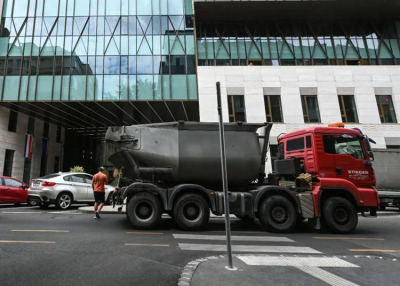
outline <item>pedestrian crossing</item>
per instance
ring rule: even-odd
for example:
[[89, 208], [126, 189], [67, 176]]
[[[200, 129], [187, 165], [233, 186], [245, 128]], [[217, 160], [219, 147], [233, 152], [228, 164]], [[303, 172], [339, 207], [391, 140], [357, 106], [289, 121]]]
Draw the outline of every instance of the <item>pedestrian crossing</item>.
[[[243, 253], [251, 253], [298, 254], [322, 254], [321, 252], [309, 247], [298, 246], [294, 246], [295, 241], [286, 237], [270, 236], [265, 236], [233, 235], [231, 238], [233, 242], [232, 247], [232, 252]], [[227, 248], [225, 244], [222, 243], [226, 241], [226, 236], [222, 235], [196, 234], [173, 234], [174, 239], [178, 241], [178, 246], [181, 250], [186, 251], [224, 252], [226, 252]], [[193, 243], [196, 241], [200, 243]]]

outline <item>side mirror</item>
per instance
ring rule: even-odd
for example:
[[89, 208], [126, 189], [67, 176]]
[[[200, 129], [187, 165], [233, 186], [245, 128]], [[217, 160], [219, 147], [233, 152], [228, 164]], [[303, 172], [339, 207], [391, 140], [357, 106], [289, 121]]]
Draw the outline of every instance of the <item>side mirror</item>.
[[374, 153], [372, 151], [368, 151], [368, 154], [370, 158], [370, 161], [374, 161]]

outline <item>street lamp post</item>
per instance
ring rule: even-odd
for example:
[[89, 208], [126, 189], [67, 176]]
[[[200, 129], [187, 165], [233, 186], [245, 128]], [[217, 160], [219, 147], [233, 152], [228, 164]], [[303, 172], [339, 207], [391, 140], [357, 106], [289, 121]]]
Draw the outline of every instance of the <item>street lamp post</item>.
[[227, 172], [226, 159], [225, 140], [224, 129], [222, 113], [221, 98], [220, 82], [216, 82], [217, 94], [218, 107], [219, 123], [220, 146], [221, 154], [222, 176], [224, 199], [224, 208], [225, 218], [226, 236], [227, 246], [228, 260], [229, 266], [225, 268], [229, 270], [233, 270], [237, 269], [233, 267], [231, 240], [230, 220], [229, 201], [228, 187]]

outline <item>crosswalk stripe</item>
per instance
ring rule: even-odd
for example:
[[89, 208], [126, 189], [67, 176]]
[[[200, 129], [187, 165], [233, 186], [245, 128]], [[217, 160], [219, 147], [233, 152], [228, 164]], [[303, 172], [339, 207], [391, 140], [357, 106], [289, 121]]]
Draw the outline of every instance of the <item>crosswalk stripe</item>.
[[[251, 245], [232, 245], [232, 251], [237, 252], [246, 252], [269, 253], [290, 253], [313, 254], [320, 254], [322, 253], [312, 248], [306, 247], [284, 246], [273, 246]], [[179, 247], [183, 250], [187, 250], [210, 251], [220, 251], [222, 252], [227, 250], [226, 245], [206, 244], [179, 243]]]
[[43, 212], [12, 212], [4, 211], [0, 213], [7, 214], [40, 214]]
[[[294, 242], [294, 241], [286, 237], [282, 237], [260, 236], [233, 236], [230, 238], [234, 241], [250, 241], [277, 242]], [[174, 238], [177, 239], [183, 239], [204, 240], [211, 240], [224, 241], [226, 240], [226, 236], [222, 235], [204, 235], [182, 234], [173, 234]]]
[[339, 286], [337, 285], [344, 286], [359, 286], [359, 285], [340, 277], [325, 270], [317, 267], [301, 266], [296, 266], [296, 268], [328, 284], [334, 286]]

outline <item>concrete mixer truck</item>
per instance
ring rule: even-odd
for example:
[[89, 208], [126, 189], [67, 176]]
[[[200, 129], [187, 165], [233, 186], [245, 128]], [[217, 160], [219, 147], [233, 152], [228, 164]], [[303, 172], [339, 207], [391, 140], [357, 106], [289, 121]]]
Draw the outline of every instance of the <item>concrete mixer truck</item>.
[[[272, 123], [256, 124], [238, 122], [224, 124], [226, 143], [226, 155], [229, 191], [230, 213], [243, 220], [251, 220], [258, 219], [265, 230], [273, 232], [292, 232], [299, 221], [308, 219], [310, 224], [318, 229], [322, 223], [334, 233], [351, 233], [358, 225], [358, 214], [375, 216], [379, 205], [377, 192], [373, 187], [375, 183], [375, 176], [372, 166], [373, 154], [370, 147], [370, 139], [359, 130], [331, 127], [312, 127], [294, 131], [278, 137], [278, 159], [274, 161], [274, 173], [265, 175], [265, 166]], [[198, 230], [207, 226], [211, 212], [216, 215], [224, 215], [224, 198], [222, 190], [221, 159], [218, 123], [186, 122], [166, 123], [112, 127], [106, 131], [106, 141], [116, 147], [117, 152], [110, 156], [109, 161], [120, 170], [119, 175], [118, 191], [114, 195], [114, 206], [121, 210], [125, 202], [128, 221], [137, 229], [153, 229], [159, 225], [163, 213], [168, 213], [182, 230]]]

